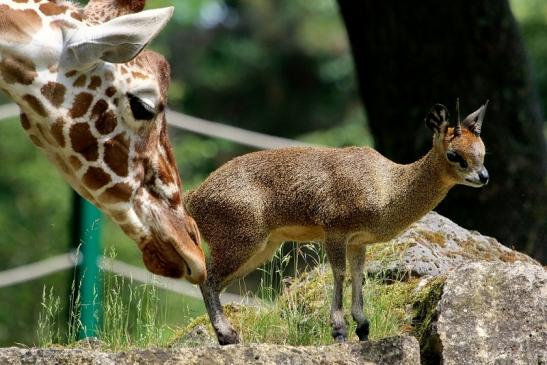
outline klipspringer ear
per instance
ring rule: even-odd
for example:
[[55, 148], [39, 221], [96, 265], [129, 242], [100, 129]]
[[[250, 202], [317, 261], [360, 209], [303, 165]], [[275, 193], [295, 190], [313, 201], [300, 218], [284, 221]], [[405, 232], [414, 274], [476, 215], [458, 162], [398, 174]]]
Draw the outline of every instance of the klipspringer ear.
[[445, 133], [448, 127], [450, 115], [446, 107], [440, 104], [435, 104], [428, 113], [425, 118], [425, 124], [432, 130], [436, 133]]
[[136, 57], [156, 35], [160, 32], [170, 19], [174, 10], [173, 6], [167, 8], [148, 10], [133, 14], [124, 15], [113, 19], [105, 23], [89, 27], [83, 26], [76, 29], [67, 31], [65, 45], [61, 61], [61, 66], [67, 69], [84, 69], [92, 66], [101, 60], [114, 63], [125, 63]]
[[484, 118], [485, 114], [489, 101], [487, 100], [485, 104], [475, 111], [467, 116], [462, 122], [462, 127], [466, 128], [470, 131], [474, 133], [475, 135], [480, 136], [482, 125]]

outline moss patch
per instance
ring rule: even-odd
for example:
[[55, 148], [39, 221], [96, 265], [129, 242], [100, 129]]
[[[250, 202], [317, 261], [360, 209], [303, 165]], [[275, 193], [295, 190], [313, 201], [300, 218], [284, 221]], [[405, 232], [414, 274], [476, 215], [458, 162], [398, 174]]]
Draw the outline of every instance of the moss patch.
[[[329, 269], [323, 267], [304, 274], [294, 279], [291, 286], [284, 288], [281, 295], [268, 304], [259, 307], [229, 306], [224, 307], [227, 317], [240, 334], [244, 343], [267, 343], [297, 345], [319, 345], [332, 343], [329, 313], [332, 291], [332, 277]], [[365, 306], [365, 313], [371, 324], [370, 339], [375, 340], [407, 333], [414, 334], [420, 341], [429, 334], [428, 329], [434, 317], [434, 310], [441, 295], [444, 279], [440, 278], [421, 285], [421, 280], [416, 278], [405, 281], [397, 281], [387, 284], [385, 279], [376, 275], [367, 277], [364, 284]], [[351, 299], [351, 287], [349, 279], [345, 288], [344, 303], [350, 341], [358, 341], [355, 331], [355, 325], [350, 315]], [[182, 337], [200, 325], [204, 325], [213, 338], [214, 333], [207, 316], [200, 316], [177, 333]]]
[[401, 259], [408, 248], [415, 246], [416, 244], [415, 242], [411, 242], [399, 243], [387, 242], [389, 243], [380, 243], [367, 246], [367, 254], [366, 258], [367, 262], [373, 261], [386, 262], [390, 262]]
[[443, 233], [439, 232], [431, 231], [421, 229], [416, 231], [425, 238], [428, 242], [436, 244], [442, 247], [446, 246], [446, 239]]
[[414, 297], [413, 308], [413, 335], [419, 339], [422, 363], [440, 363], [441, 343], [433, 328], [432, 323], [438, 319], [437, 305], [440, 300], [443, 293], [444, 284], [446, 279], [445, 277], [438, 277], [428, 283], [425, 288], [416, 293]]

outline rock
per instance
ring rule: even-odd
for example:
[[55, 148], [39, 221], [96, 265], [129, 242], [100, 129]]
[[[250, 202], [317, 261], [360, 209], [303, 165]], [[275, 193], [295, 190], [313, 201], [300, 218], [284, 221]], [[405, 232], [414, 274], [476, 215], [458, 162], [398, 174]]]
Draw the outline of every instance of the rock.
[[200, 324], [193, 328], [187, 333], [180, 338], [176, 339], [176, 341], [170, 345], [171, 348], [192, 347], [216, 345], [219, 341], [215, 337], [211, 335], [204, 325]]
[[399, 278], [405, 275], [420, 276], [437, 276], [442, 275], [466, 263], [484, 261], [507, 263], [522, 262], [539, 265], [538, 262], [526, 255], [513, 250], [506, 247], [493, 238], [482, 235], [475, 231], [470, 231], [459, 226], [447, 218], [440, 215], [435, 212], [430, 212], [411, 226], [400, 235], [389, 242], [372, 246], [369, 250], [368, 259], [371, 259], [366, 264], [366, 270], [372, 274], [388, 275]]
[[170, 349], [138, 350], [114, 353], [108, 353], [85, 349], [34, 349], [10, 348], [0, 349], [0, 364], [24, 365], [29, 364], [92, 364], [99, 365], [122, 364], [203, 364], [218, 365], [222, 364], [235, 365], [239, 364], [276, 365], [301, 365], [322, 364], [326, 365], [361, 364], [368, 365], [377, 364], [394, 365], [401, 364], [416, 365], [420, 364], [419, 351], [419, 345], [415, 338], [407, 336], [400, 336], [377, 341], [358, 343], [351, 343], [314, 347], [300, 347], [260, 344]]
[[445, 283], [442, 296], [437, 308], [438, 316], [435, 330], [439, 349], [442, 353], [432, 357], [425, 355], [424, 359], [440, 357], [445, 365], [458, 364], [547, 364], [547, 272], [540, 266], [520, 263], [508, 264], [476, 262], [468, 264], [456, 270], [449, 275]]
[[88, 337], [78, 341], [75, 345], [75, 347], [89, 349], [100, 349], [102, 345], [101, 340], [96, 337]]

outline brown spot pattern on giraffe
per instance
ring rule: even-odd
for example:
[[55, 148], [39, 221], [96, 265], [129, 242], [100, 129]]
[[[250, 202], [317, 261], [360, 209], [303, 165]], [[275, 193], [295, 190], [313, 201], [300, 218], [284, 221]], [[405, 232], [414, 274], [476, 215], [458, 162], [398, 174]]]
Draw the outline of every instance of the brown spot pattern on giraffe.
[[78, 118], [84, 116], [88, 110], [93, 100], [93, 95], [87, 92], [83, 92], [75, 96], [73, 105], [69, 112], [70, 116], [73, 118]]
[[179, 192], [175, 192], [169, 199], [169, 203], [172, 208], [179, 206], [182, 202], [181, 196]]
[[78, 123], [73, 125], [70, 129], [69, 134], [73, 150], [81, 154], [85, 159], [89, 161], [93, 161], [97, 160], [98, 156], [98, 143], [96, 139], [92, 134], [89, 125], [86, 123]]
[[74, 81], [73, 86], [76, 87], [81, 87], [85, 86], [87, 78], [86, 75], [82, 74]]
[[20, 119], [22, 127], [26, 130], [30, 129], [31, 126], [30, 121], [27, 115], [23, 113], [20, 115]]
[[47, 113], [42, 102], [39, 99], [32, 95], [28, 94], [27, 94], [23, 96], [23, 100], [39, 115], [43, 117], [47, 117]]
[[128, 202], [132, 196], [133, 190], [129, 184], [125, 183], [119, 183], [107, 189], [100, 195], [99, 200], [104, 204], [113, 204], [125, 202]]
[[123, 134], [118, 134], [118, 135], [104, 144], [104, 160], [107, 165], [114, 172], [119, 176], [124, 177], [128, 175], [129, 153], [128, 146], [128, 142], [125, 138]]
[[111, 133], [116, 127], [117, 123], [117, 119], [115, 115], [112, 111], [108, 111], [106, 112], [101, 114], [101, 115], [97, 120], [95, 123], [96, 130], [100, 133], [104, 135]]
[[61, 169], [65, 174], [69, 175], [72, 173], [70, 169], [63, 158], [58, 154], [57, 153], [55, 158], [57, 163]]
[[99, 87], [101, 86], [102, 82], [101, 78], [97, 76], [92, 76], [90, 82], [88, 86], [88, 89], [95, 90]]
[[69, 15], [73, 18], [79, 21], [82, 21], [83, 19], [81, 14], [77, 12], [73, 12]]
[[76, 76], [77, 70], [70, 70], [72, 71], [67, 71], [69, 72], [65, 73], [65, 76], [70, 78], [74, 76], [75, 74]]
[[51, 126], [51, 133], [53, 137], [57, 142], [60, 147], [64, 147], [65, 145], [65, 138], [63, 132], [64, 121], [63, 118], [58, 118]]
[[[6, 83], [10, 84], [19, 83], [25, 85], [30, 85], [34, 80], [37, 76], [37, 73], [34, 65], [28, 61], [9, 55], [5, 55], [0, 63], [0, 74]], [[0, 23], [1, 25], [1, 18]]]
[[148, 79], [148, 76], [140, 72], [136, 71], [134, 71], [133, 73], [132, 71], [132, 76], [137, 79]]
[[73, 155], [74, 156], [70, 156], [69, 161], [69, 162], [74, 170], [77, 171], [82, 167], [82, 163], [78, 157]]
[[56, 107], [59, 107], [64, 101], [66, 91], [66, 87], [59, 83], [53, 82], [49, 82], [41, 88], [41, 92], [44, 96], [50, 103]]
[[105, 94], [109, 97], [111, 97], [116, 94], [117, 90], [114, 86], [111, 86], [106, 89]]
[[93, 190], [97, 190], [109, 183], [111, 180], [110, 176], [102, 169], [97, 167], [91, 166], [87, 170], [82, 179], [85, 186]]
[[30, 134], [32, 135], [29, 135], [30, 139], [31, 139], [32, 143], [38, 147], [43, 147], [43, 145], [39, 138], [34, 135]]
[[110, 216], [115, 220], [119, 222], [122, 222], [126, 220], [127, 218], [127, 213], [125, 210], [119, 211], [121, 210], [110, 210], [109, 213]]
[[91, 116], [91, 120], [96, 119], [102, 115], [108, 108], [108, 104], [105, 100], [101, 99], [95, 103], [95, 104], [92, 109]]
[[172, 170], [171, 169], [169, 164], [164, 157], [160, 156], [159, 159], [158, 173], [159, 177], [164, 184], [170, 184], [175, 183], [174, 175]]
[[29, 43], [32, 39], [33, 35], [42, 27], [42, 21], [39, 15], [33, 9], [19, 10], [12, 9], [7, 5], [2, 4], [0, 7], [0, 37], [3, 41], [17, 43]]
[[138, 12], [144, 9], [145, 4], [146, 0], [116, 0], [115, 3], [116, 3], [116, 7], [121, 8], [125, 8], [126, 10], [127, 11], [131, 13]]
[[63, 13], [67, 10], [67, 6], [62, 5], [58, 5], [54, 3], [50, 2], [46, 2], [48, 3], [41, 4], [39, 8], [42, 13], [47, 16], [58, 15]]

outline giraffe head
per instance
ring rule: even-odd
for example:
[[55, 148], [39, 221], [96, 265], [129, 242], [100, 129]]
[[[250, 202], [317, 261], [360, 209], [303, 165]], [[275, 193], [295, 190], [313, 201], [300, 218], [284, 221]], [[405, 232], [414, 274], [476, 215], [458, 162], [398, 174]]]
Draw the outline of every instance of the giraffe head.
[[0, 0], [0, 88], [20, 106], [22, 125], [33, 143], [44, 152], [75, 190], [113, 219], [140, 247], [145, 265], [151, 272], [170, 277], [183, 277], [194, 283], [202, 282], [206, 276], [203, 251], [200, 246], [199, 232], [193, 219], [187, 215], [182, 203], [182, 185], [167, 134], [165, 115], [166, 96], [170, 78], [170, 66], [163, 57], [144, 48], [169, 20], [173, 12], [172, 8], [142, 11], [145, 0], [92, 0], [83, 9], [69, 2], [40, 0]]

